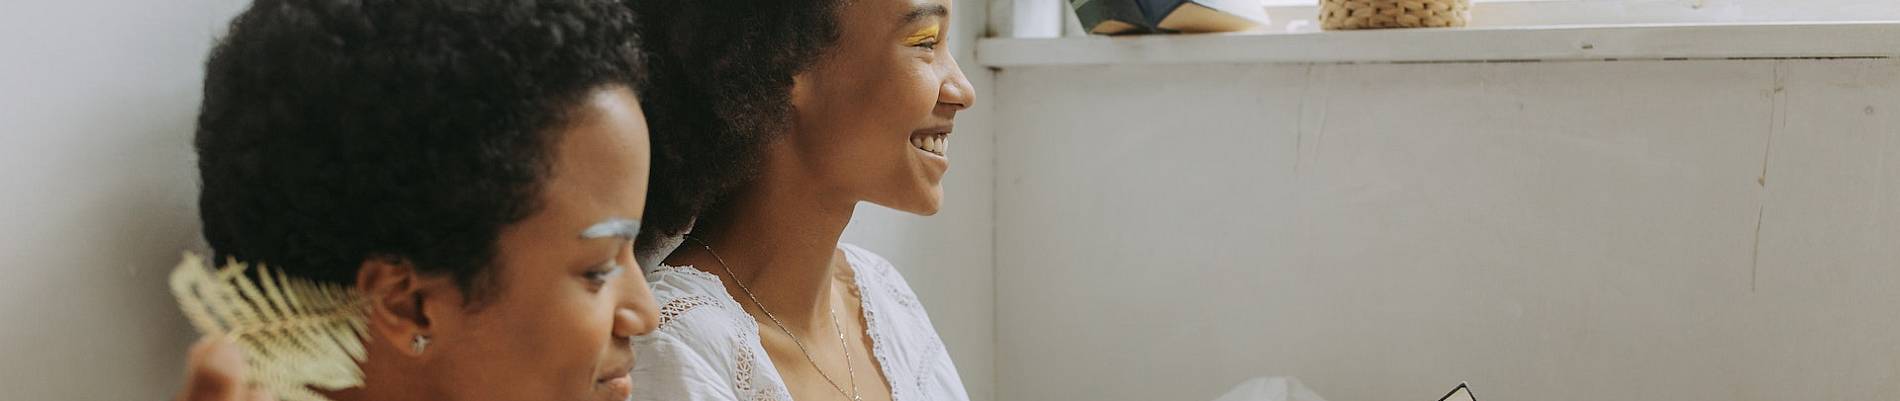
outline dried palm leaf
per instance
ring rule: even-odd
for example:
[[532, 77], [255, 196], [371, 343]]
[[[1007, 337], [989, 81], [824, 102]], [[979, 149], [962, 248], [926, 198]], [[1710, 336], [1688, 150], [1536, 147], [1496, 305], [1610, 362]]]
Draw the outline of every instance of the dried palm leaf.
[[358, 363], [365, 358], [366, 319], [364, 298], [351, 288], [291, 277], [260, 264], [252, 274], [246, 264], [233, 262], [215, 270], [210, 268], [207, 260], [187, 252], [183, 260], [170, 275], [170, 285], [183, 313], [201, 333], [233, 338], [247, 354], [251, 380], [283, 401], [329, 401], [313, 389], [334, 390], [362, 386], [363, 376]]

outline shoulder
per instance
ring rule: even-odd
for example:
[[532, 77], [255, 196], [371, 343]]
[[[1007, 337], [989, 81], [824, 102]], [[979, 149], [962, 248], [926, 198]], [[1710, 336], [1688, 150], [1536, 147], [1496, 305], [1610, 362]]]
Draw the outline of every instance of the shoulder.
[[661, 265], [647, 271], [646, 276], [656, 302], [660, 306], [658, 328], [655, 332], [704, 336], [718, 334], [734, 334], [745, 328], [738, 327], [739, 319], [745, 316], [726, 292], [723, 284], [716, 276], [688, 267]]
[[658, 329], [634, 340], [636, 364], [633, 374], [638, 399], [706, 399], [704, 392], [730, 393], [732, 376], [742, 353], [740, 349], [746, 328], [733, 314], [740, 313], [730, 301], [716, 277], [687, 267], [659, 266], [645, 272], [655, 300], [660, 305]]
[[725, 290], [725, 286], [716, 276], [688, 267], [661, 265], [646, 271], [648, 282], [660, 307], [658, 328], [651, 334], [635, 338], [636, 366], [633, 375], [636, 392], [635, 401], [690, 401], [785, 400], [789, 399], [769, 360], [761, 357], [763, 350], [758, 348], [757, 325]]

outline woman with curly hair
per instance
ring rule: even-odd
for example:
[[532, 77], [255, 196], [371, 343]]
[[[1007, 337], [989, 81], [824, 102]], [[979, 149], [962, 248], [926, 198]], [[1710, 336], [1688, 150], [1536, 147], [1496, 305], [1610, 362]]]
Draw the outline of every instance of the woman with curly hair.
[[943, 345], [910, 287], [889, 263], [870, 251], [838, 242], [858, 203], [867, 202], [926, 216], [939, 211], [955, 115], [975, 102], [974, 92], [945, 45], [950, 0], [626, 0], [643, 19], [640, 28], [652, 78], [642, 91], [656, 153], [647, 217], [640, 239], [644, 251], [663, 252], [678, 243], [647, 275], [662, 310], [658, 330], [635, 341], [642, 358], [634, 371], [638, 400], [967, 400], [967, 394]]
[[[334, 401], [483, 400], [620, 401], [630, 396], [633, 338], [655, 327], [658, 313], [635, 261], [632, 242], [642, 218], [650, 154], [646, 126], [634, 93], [642, 73], [632, 14], [615, 0], [258, 0], [236, 19], [209, 59], [196, 140], [202, 184], [200, 206], [205, 236], [218, 259], [267, 265], [290, 278], [354, 289], [364, 300], [360, 387], [310, 389]], [[214, 336], [192, 348], [187, 383], [177, 399], [191, 401], [254, 401], [273, 397], [251, 386], [241, 347]], [[310, 400], [314, 395], [288, 389], [287, 396]]]

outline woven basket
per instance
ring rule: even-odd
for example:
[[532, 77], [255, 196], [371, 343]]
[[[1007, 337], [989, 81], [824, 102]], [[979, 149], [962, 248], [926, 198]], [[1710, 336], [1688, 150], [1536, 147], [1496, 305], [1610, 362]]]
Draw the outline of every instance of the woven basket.
[[1343, 30], [1440, 27], [1464, 27], [1470, 18], [1469, 0], [1322, 0], [1320, 11], [1321, 27], [1326, 30]]

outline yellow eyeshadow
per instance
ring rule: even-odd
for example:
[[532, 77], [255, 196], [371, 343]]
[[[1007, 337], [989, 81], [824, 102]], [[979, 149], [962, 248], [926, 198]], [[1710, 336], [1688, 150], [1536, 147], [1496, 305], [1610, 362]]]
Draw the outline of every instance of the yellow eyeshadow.
[[907, 44], [914, 45], [920, 44], [936, 38], [941, 33], [941, 25], [939, 24], [924, 28], [906, 38], [905, 41]]

